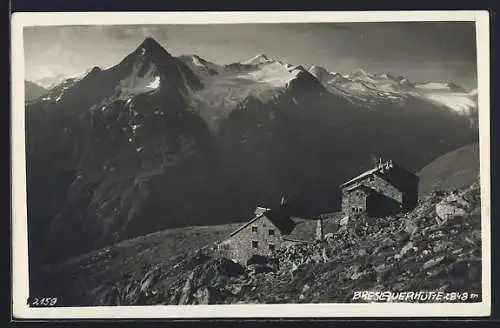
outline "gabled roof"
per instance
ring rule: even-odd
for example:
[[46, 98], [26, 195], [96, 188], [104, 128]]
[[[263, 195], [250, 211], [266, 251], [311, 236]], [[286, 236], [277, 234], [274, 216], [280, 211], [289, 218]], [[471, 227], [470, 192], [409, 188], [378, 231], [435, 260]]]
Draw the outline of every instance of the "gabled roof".
[[257, 207], [255, 211], [255, 216], [250, 220], [232, 232], [229, 236], [233, 236], [254, 222], [263, 217], [265, 217], [275, 225], [280, 231], [284, 235], [290, 234], [293, 230], [295, 226], [295, 222], [287, 216], [281, 215], [280, 210], [273, 211], [267, 208]]
[[380, 173], [385, 170], [389, 170], [393, 168], [395, 166], [394, 165], [391, 159], [390, 161], [387, 161], [384, 163], [379, 164], [375, 167], [371, 169], [366, 171], [355, 177], [340, 185], [340, 188], [342, 188], [353, 183], [357, 181], [359, 181], [371, 175], [376, 173]]
[[[284, 237], [285, 240], [297, 242], [314, 242], [316, 238], [316, 232], [318, 221], [318, 219], [310, 219], [294, 218], [296, 226], [290, 234]], [[331, 217], [322, 219], [323, 233], [324, 234], [337, 231], [337, 226], [338, 218], [334, 217]], [[340, 216], [340, 213], [335, 216]]]
[[291, 233], [287, 235], [285, 239], [292, 241], [314, 241], [316, 232], [317, 220], [311, 219], [303, 219], [295, 218], [295, 227]]
[[375, 190], [362, 184], [358, 184], [347, 188], [346, 190], [348, 191], [352, 191], [355, 190], [360, 189], [364, 191], [370, 192], [375, 191]]

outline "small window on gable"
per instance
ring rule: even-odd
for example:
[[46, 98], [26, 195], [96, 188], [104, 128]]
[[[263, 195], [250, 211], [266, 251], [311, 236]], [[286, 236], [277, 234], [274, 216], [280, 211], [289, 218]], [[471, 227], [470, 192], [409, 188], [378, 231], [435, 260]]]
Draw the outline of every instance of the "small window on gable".
[[258, 248], [258, 241], [252, 241], [252, 248]]
[[268, 233], [270, 236], [274, 236], [275, 234], [275, 233], [274, 229], [270, 229], [269, 228]]
[[256, 226], [252, 226], [252, 232], [257, 232], [258, 231]]
[[271, 244], [269, 244], [269, 250], [273, 252], [274, 250], [275, 252], [275, 245]]

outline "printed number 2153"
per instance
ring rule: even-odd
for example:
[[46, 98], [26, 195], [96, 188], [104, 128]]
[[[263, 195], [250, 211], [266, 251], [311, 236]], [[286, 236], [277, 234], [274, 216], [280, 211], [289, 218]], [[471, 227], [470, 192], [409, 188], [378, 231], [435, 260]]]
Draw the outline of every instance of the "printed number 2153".
[[30, 306], [52, 306], [56, 305], [58, 300], [57, 297], [45, 297], [41, 298], [33, 297], [34, 298], [30, 298], [29, 303]]

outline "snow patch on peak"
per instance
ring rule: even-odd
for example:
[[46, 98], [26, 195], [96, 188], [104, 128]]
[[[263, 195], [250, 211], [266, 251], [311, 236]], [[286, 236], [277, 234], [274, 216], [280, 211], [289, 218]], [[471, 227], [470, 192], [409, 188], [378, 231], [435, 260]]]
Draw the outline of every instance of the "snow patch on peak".
[[153, 81], [150, 82], [146, 87], [151, 89], [155, 89], [159, 88], [160, 84], [160, 77], [158, 76], [156, 76]]
[[473, 89], [467, 94], [470, 96], [476, 96], [478, 95], [478, 91], [476, 87], [475, 89]]
[[425, 95], [426, 98], [434, 102], [436, 102], [444, 106], [449, 108], [457, 113], [461, 115], [468, 116], [472, 115], [477, 109], [477, 104], [475, 100], [465, 94], [457, 93], [431, 93]]
[[324, 72], [328, 73], [328, 71], [324, 68], [320, 66], [316, 65], [312, 65], [309, 70], [309, 72], [313, 73], [314, 72]]
[[192, 55], [191, 58], [192, 63], [196, 66], [201, 67], [205, 67], [206, 61], [201, 58], [200, 57], [196, 55]]
[[189, 67], [197, 76], [201, 80], [205, 79], [212, 76], [221, 74], [224, 70], [222, 67], [214, 63], [204, 59], [197, 55], [193, 54], [191, 55], [182, 55], [176, 58], [181, 61]]
[[422, 83], [417, 85], [416, 88], [426, 90], [443, 90], [447, 91], [451, 89], [450, 88], [447, 84], [448, 83], [432, 82], [428, 82], [426, 83]]
[[358, 68], [354, 73], [350, 74], [348, 78], [349, 78], [353, 80], [360, 80], [366, 82], [372, 83], [376, 83], [377, 81], [377, 79], [375, 77], [368, 73], [364, 70], [360, 68]]
[[353, 72], [351, 76], [354, 77], [362, 78], [364, 77], [368, 77], [370, 76], [366, 71], [361, 68], [358, 68]]
[[242, 64], [249, 65], [257, 65], [267, 63], [273, 61], [264, 54], [257, 54], [257, 55], [250, 59], [243, 62], [242, 63]]
[[135, 95], [148, 92], [160, 88], [160, 77], [156, 74], [157, 70], [156, 65], [150, 63], [147, 72], [141, 77], [137, 76], [141, 67], [140, 63], [138, 63], [133, 66], [131, 74], [126, 78], [120, 81], [118, 87], [119, 96], [117, 97], [120, 99], [127, 99], [132, 96]]
[[330, 75], [330, 74], [327, 70], [320, 66], [314, 65], [312, 65], [308, 71], [317, 79], [322, 82], [327, 82], [328, 78]]

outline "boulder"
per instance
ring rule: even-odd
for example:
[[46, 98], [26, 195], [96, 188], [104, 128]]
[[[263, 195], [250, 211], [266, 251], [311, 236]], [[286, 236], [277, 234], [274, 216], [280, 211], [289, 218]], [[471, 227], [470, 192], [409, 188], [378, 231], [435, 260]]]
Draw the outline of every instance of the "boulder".
[[433, 258], [424, 263], [423, 268], [424, 269], [429, 269], [433, 267], [442, 262], [445, 257], [443, 256], [438, 256], [440, 257]]
[[436, 214], [442, 221], [446, 221], [453, 218], [458, 217], [464, 216], [466, 214], [465, 210], [457, 205], [452, 204], [445, 201], [443, 201], [435, 205]]
[[349, 216], [347, 216], [343, 217], [340, 221], [340, 226], [346, 226], [348, 224], [349, 220]]
[[413, 242], [410, 241], [410, 242], [405, 245], [401, 250], [400, 255], [403, 256], [409, 251], [413, 249], [414, 247]]

